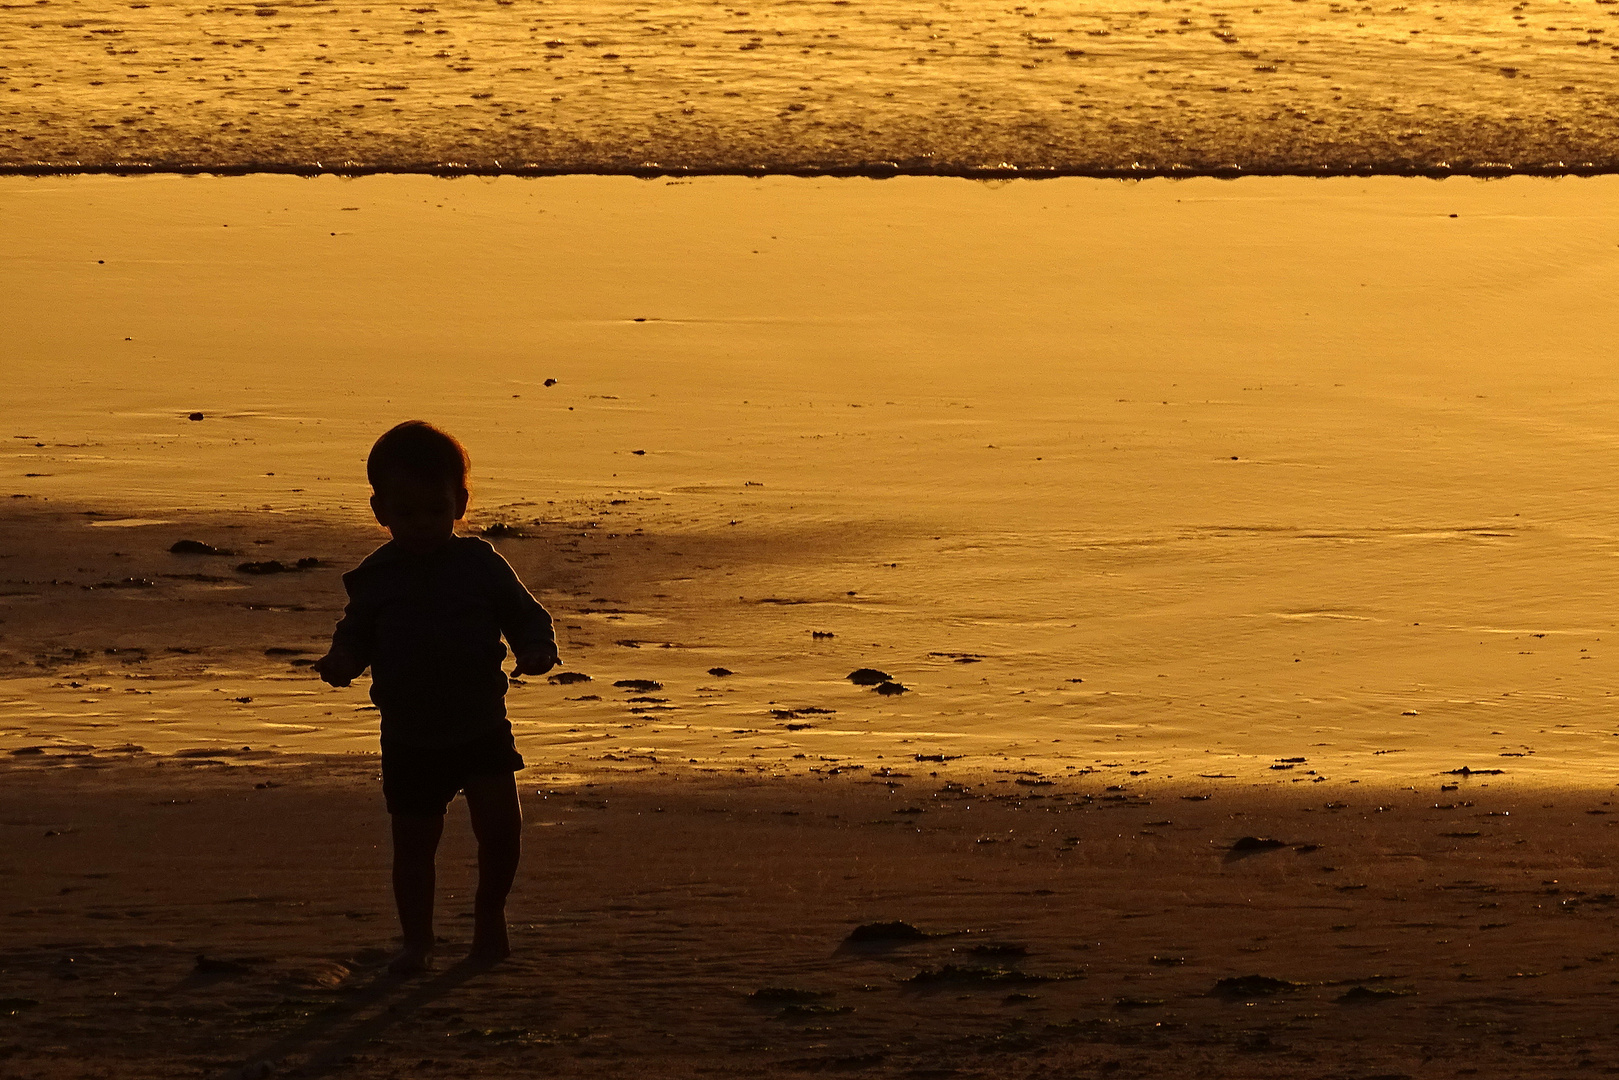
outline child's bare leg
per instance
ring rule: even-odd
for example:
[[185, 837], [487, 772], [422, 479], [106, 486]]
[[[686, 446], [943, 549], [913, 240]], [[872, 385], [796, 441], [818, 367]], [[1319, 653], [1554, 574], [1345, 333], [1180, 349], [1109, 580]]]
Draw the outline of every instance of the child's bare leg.
[[443, 829], [443, 816], [434, 815], [393, 814], [392, 820], [393, 858], [392, 882], [404, 944], [403, 951], [390, 962], [389, 970], [395, 974], [409, 974], [425, 969], [434, 946], [433, 921], [435, 884], [435, 855]]
[[505, 903], [515, 877], [521, 853], [521, 810], [513, 774], [473, 778], [464, 789], [473, 829], [478, 842], [479, 881], [475, 903], [472, 958], [483, 961], [498, 961], [511, 954], [505, 916]]

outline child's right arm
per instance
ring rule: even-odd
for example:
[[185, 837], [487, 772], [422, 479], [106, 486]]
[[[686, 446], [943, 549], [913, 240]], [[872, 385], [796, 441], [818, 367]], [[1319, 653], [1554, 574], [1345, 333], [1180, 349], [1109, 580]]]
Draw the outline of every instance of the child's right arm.
[[513, 676], [543, 674], [560, 663], [552, 617], [524, 586], [510, 565], [490, 546], [486, 544], [478, 550], [485, 552], [486, 564], [491, 577], [501, 630], [511, 648], [516, 664]]

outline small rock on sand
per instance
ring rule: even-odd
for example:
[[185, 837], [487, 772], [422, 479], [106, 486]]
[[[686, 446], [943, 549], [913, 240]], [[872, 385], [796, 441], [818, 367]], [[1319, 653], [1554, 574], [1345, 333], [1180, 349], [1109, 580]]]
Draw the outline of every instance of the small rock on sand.
[[1234, 842], [1229, 850], [1233, 853], [1254, 853], [1271, 850], [1287, 846], [1286, 842], [1266, 837], [1244, 836]]
[[661, 683], [653, 680], [637, 679], [625, 679], [616, 681], [613, 685], [617, 688], [631, 690], [643, 693], [661, 690], [665, 687]]
[[173, 544], [169, 549], [170, 553], [186, 555], [227, 556], [238, 554], [237, 552], [190, 539], [181, 539]]
[[733, 671], [722, 666], [719, 666], [708, 669], [707, 673], [716, 677], [726, 677], [735, 674]]
[[859, 686], [875, 686], [890, 681], [892, 677], [888, 673], [872, 668], [859, 668], [845, 676], [849, 681]]
[[1257, 974], [1224, 978], [1217, 981], [1211, 991], [1213, 996], [1237, 999], [1249, 999], [1276, 994], [1300, 988], [1303, 984]]
[[904, 920], [859, 925], [845, 938], [845, 944], [875, 946], [887, 946], [925, 941], [932, 936]]
[[909, 688], [899, 683], [891, 681], [885, 681], [875, 687], [876, 692], [881, 695], [888, 696], [893, 696], [902, 694], [908, 692]]

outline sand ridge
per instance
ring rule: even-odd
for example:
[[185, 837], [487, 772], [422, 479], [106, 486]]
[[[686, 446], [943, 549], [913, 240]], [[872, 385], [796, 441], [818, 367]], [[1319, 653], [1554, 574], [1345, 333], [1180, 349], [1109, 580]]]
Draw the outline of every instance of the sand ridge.
[[125, 169], [585, 173], [932, 173], [962, 175], [1119, 175], [1600, 172], [1616, 168], [1611, 134], [1619, 117], [1619, 7], [1606, 0], [1502, 0], [1384, 5], [1297, 0], [1234, 7], [1195, 0], [1130, 9], [1075, 5], [902, 4], [886, 0], [640, 6], [594, 0], [359, 4], [356, 0], [245, 3], [38, 1], [1, 5], [0, 167], [13, 172]]

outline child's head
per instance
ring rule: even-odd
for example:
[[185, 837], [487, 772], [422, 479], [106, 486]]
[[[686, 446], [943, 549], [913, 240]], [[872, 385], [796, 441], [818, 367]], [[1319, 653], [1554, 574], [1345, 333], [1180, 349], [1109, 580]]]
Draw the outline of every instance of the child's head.
[[367, 459], [367, 477], [373, 489], [371, 505], [378, 522], [388, 529], [403, 547], [428, 551], [453, 537], [454, 523], [464, 516], [468, 500], [467, 479], [469, 458], [463, 445], [451, 435], [423, 421], [413, 420], [397, 425], [378, 438]]

